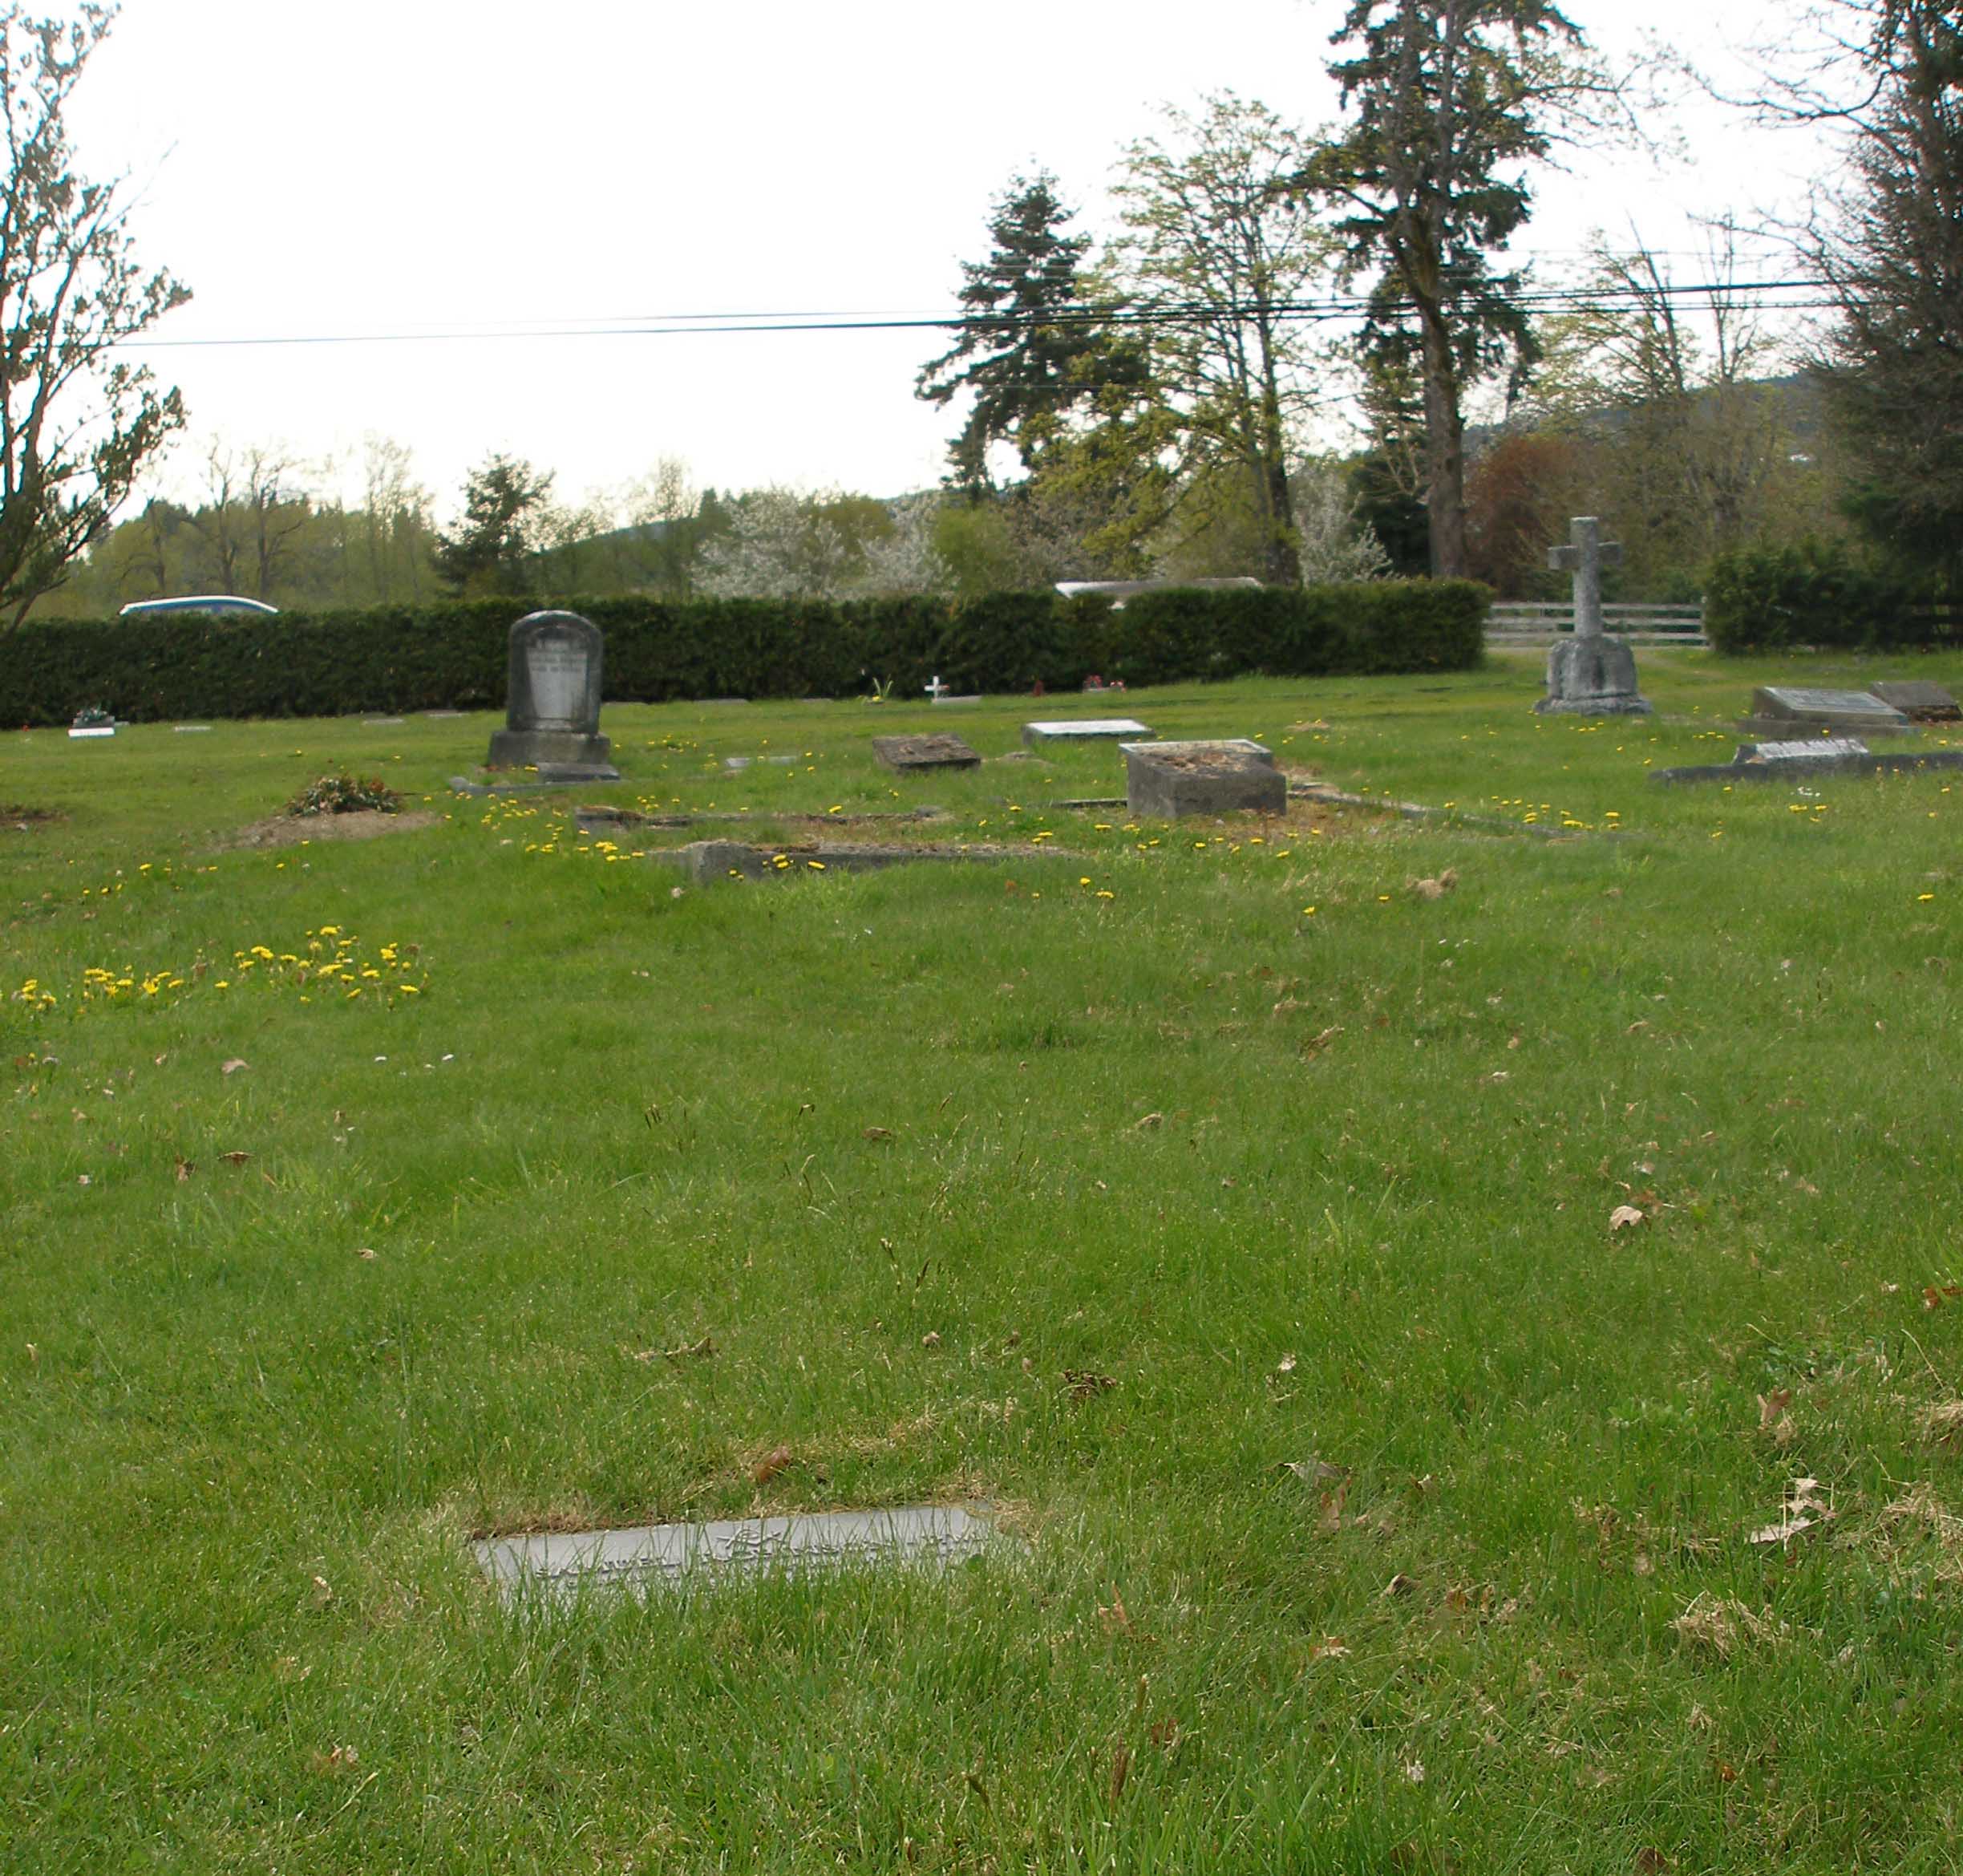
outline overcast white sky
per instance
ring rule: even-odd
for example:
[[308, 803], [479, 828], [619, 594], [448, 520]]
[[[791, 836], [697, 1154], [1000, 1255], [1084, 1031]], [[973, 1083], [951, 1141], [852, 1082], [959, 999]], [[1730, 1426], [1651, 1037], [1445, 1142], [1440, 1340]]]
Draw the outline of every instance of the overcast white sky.
[[[988, 204], [1014, 170], [1048, 164], [1095, 230], [1111, 225], [1102, 192], [1122, 145], [1154, 128], [1156, 107], [1230, 87], [1309, 126], [1336, 115], [1323, 65], [1342, 0], [1000, 1], [977, 9], [901, 0], [751, 0], [739, 7], [698, 0], [131, 0], [78, 95], [72, 129], [88, 173], [130, 172], [142, 252], [188, 281], [196, 298], [156, 330], [174, 342], [419, 333], [487, 334], [408, 343], [184, 346], [145, 354], [184, 393], [197, 433], [352, 459], [369, 431], [406, 442], [446, 513], [469, 465], [499, 447], [557, 471], [563, 497], [637, 476], [662, 453], [686, 457], [698, 480], [728, 489], [775, 480], [894, 494], [937, 480], [953, 417], [911, 396], [918, 365], [941, 347], [933, 333], [509, 338], [500, 328], [727, 312], [933, 313], [951, 307], [961, 259], [981, 257]], [[1523, 249], [1558, 273], [1599, 225], [1620, 233], [1633, 217], [1655, 248], [1700, 249], [1692, 216], [1788, 201], [1820, 158], [1805, 139], [1757, 135], [1707, 101], [1678, 112], [1691, 159], [1659, 166], [1625, 150], [1544, 175]], [[1799, 10], [1771, 0], [1722, 10], [1702, 0], [1576, 0], [1570, 13], [1605, 51], [1633, 54], [1641, 26], [1706, 65]], [[167, 479], [184, 489], [196, 445], [182, 446]]]

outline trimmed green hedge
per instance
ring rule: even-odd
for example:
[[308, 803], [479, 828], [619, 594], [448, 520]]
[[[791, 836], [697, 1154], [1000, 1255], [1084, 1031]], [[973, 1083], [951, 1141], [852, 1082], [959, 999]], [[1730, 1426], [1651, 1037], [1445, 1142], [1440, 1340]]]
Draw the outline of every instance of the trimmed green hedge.
[[[669, 602], [638, 597], [566, 602], [603, 630], [608, 700], [653, 702], [716, 697], [847, 697], [889, 681], [897, 697], [916, 697], [935, 674], [957, 691], [1007, 693], [1075, 689], [1089, 674], [1139, 685], [1256, 673], [1300, 676], [1470, 668], [1479, 661], [1489, 593], [1475, 583], [1417, 581], [1298, 590], [1164, 590], [1134, 597], [1119, 610], [1095, 595], [1068, 599], [1046, 592], [997, 594], [965, 602], [924, 598], [852, 602], [733, 600]], [[271, 618], [31, 622], [0, 638], [0, 727], [63, 725], [87, 705], [103, 705], [127, 720], [395, 714], [441, 707], [500, 708], [504, 704], [508, 632], [524, 602], [476, 601]]]
[[1712, 564], [1706, 589], [1706, 628], [1714, 649], [1730, 654], [1795, 647], [1886, 649], [1954, 646], [1963, 634], [1953, 610], [1936, 604], [1933, 594], [1864, 558], [1843, 543], [1808, 541], [1795, 545], [1746, 548], [1721, 557]]

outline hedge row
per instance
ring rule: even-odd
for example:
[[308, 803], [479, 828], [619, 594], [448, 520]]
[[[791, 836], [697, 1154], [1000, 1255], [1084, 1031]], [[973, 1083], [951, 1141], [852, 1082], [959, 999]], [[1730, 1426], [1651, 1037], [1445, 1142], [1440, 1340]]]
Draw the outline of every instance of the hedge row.
[[[613, 701], [852, 695], [888, 682], [897, 696], [915, 697], [936, 674], [957, 691], [1004, 693], [1075, 689], [1089, 674], [1138, 685], [1257, 673], [1299, 676], [1462, 669], [1479, 662], [1489, 594], [1475, 583], [1415, 581], [1300, 590], [1163, 590], [1134, 597], [1120, 610], [1096, 595], [1066, 600], [1048, 592], [999, 594], [965, 602], [924, 598], [845, 602], [741, 600], [670, 602], [636, 597], [568, 602], [605, 633], [605, 695]], [[442, 707], [497, 708], [504, 703], [508, 629], [523, 607], [508, 601], [475, 601], [242, 620], [195, 617], [140, 621], [32, 622], [0, 638], [0, 725], [63, 725], [84, 707], [103, 706], [127, 720], [391, 714]]]
[[1743, 549], [1718, 557], [1711, 568], [1706, 589], [1706, 630], [1720, 653], [1740, 653], [1795, 647], [1894, 649], [1955, 646], [1963, 636], [1963, 622], [1931, 592], [1861, 557], [1844, 543], [1811, 541], [1795, 545]]

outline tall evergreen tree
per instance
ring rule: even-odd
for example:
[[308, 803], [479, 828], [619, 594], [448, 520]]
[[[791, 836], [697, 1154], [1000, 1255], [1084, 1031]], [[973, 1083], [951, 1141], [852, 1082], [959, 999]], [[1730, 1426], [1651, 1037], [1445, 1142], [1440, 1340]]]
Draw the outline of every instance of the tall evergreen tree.
[[1463, 406], [1467, 388], [1495, 371], [1523, 371], [1536, 355], [1531, 322], [1518, 302], [1519, 273], [1495, 269], [1495, 257], [1528, 218], [1532, 201], [1521, 170], [1548, 152], [1555, 124], [1604, 84], [1581, 60], [1581, 33], [1548, 0], [1354, 0], [1333, 43], [1349, 53], [1329, 66], [1355, 117], [1346, 133], [1308, 165], [1302, 180], [1335, 208], [1354, 270], [1376, 272], [1362, 342], [1367, 359], [1381, 369], [1417, 368], [1422, 383], [1431, 570], [1439, 577], [1460, 577], [1466, 569]]
[[540, 529], [554, 478], [523, 460], [496, 452], [466, 478], [464, 517], [455, 529], [440, 533], [435, 554], [438, 569], [444, 580], [459, 593], [517, 595], [532, 589], [533, 558], [544, 543]]
[[1808, 244], [1836, 306], [1834, 329], [1816, 366], [1832, 412], [1860, 468], [1850, 503], [1859, 519], [1896, 555], [1963, 582], [1963, 26], [1953, 0], [1844, 0], [1836, 10], [1852, 31], [1843, 40], [1857, 55], [1866, 100], [1837, 114], [1853, 136], [1852, 178], [1830, 205]]
[[1063, 415], [1084, 398], [1089, 382], [1105, 374], [1111, 344], [1087, 297], [1081, 266], [1091, 238], [1064, 232], [1074, 213], [1059, 200], [1055, 176], [1042, 170], [1032, 177], [1016, 176], [995, 205], [990, 228], [993, 249], [986, 261], [962, 263], [962, 324], [953, 346], [921, 369], [916, 395], [942, 407], [965, 391], [974, 399], [965, 425], [949, 447], [950, 484], [976, 496], [994, 489], [987, 453], [998, 442], [1014, 445], [1026, 471], [1034, 472], [1045, 444], [1056, 436]]

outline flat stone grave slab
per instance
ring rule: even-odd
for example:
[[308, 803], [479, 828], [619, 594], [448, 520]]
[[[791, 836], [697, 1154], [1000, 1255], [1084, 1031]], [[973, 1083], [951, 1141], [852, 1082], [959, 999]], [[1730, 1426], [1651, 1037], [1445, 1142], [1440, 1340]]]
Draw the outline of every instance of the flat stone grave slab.
[[945, 1566], [981, 1554], [996, 1534], [991, 1521], [965, 1506], [927, 1506], [791, 1515], [480, 1540], [472, 1546], [479, 1566], [508, 1598], [531, 1592], [567, 1600], [591, 1589], [672, 1587], [691, 1578], [803, 1574], [816, 1570], [901, 1564]]
[[722, 758], [722, 767], [728, 772], [741, 772], [758, 764], [772, 766], [787, 767], [795, 765], [799, 758], [787, 755], [755, 756], [733, 756]]
[[1916, 723], [1963, 722], [1963, 707], [1955, 696], [1939, 684], [1926, 681], [1880, 681], [1869, 686], [1871, 694]]
[[535, 774], [524, 780], [494, 779], [480, 781], [464, 776], [452, 776], [449, 784], [453, 792], [470, 796], [520, 795], [550, 792], [593, 783], [617, 781], [621, 779], [617, 771], [609, 767], [597, 773], [589, 765], [543, 764], [537, 765]]
[[427, 711], [422, 713], [425, 718], [435, 720], [460, 719], [468, 714], [461, 711], [451, 709], [438, 709]]
[[539, 782], [548, 786], [558, 786], [613, 782], [622, 780], [619, 771], [609, 763], [568, 763], [540, 762], [535, 766]]
[[958, 735], [949, 732], [872, 737], [872, 747], [878, 762], [896, 772], [919, 772], [946, 769], [971, 769], [979, 768], [982, 757]]
[[1856, 776], [1963, 769], [1963, 750], [1907, 751], [1875, 753], [1855, 738], [1818, 738], [1802, 740], [1768, 741], [1742, 744], [1730, 764], [1688, 766], [1651, 771], [1651, 780], [1667, 784], [1714, 781], [1729, 785], [1738, 782], [1778, 781], [1831, 775]]
[[1050, 743], [1147, 739], [1155, 733], [1145, 724], [1129, 718], [1083, 718], [1071, 719], [1042, 720], [1026, 723], [1022, 726], [1022, 739], [1033, 747]]
[[1126, 743], [1120, 745], [1127, 760], [1127, 804], [1133, 815], [1162, 819], [1245, 811], [1277, 815], [1286, 812], [1288, 785], [1268, 748], [1248, 739]]
[[393, 727], [403, 725], [406, 720], [399, 716], [386, 716], [363, 719], [363, 727]]
[[650, 857], [681, 863], [695, 884], [706, 885], [735, 876], [748, 879], [873, 871], [897, 865], [922, 863], [998, 864], [1014, 857], [1029, 856], [1030, 850], [982, 843], [953, 846], [926, 845], [852, 845], [825, 842], [771, 845], [713, 838], [650, 854]]
[[1746, 735], [1757, 733], [1774, 736], [1804, 728], [1857, 734], [1912, 732], [1914, 727], [1903, 713], [1868, 692], [1775, 686], [1759, 687], [1753, 694], [1753, 717], [1745, 727]]
[[77, 727], [71, 727], [67, 732], [69, 738], [75, 739], [87, 739], [115, 736], [117, 725], [107, 725]]
[[188, 723], [172, 725], [173, 733], [208, 733], [211, 728], [209, 724]]
[[1768, 763], [1815, 766], [1851, 757], [1864, 757], [1872, 753], [1865, 743], [1856, 737], [1823, 737], [1812, 739], [1760, 741], [1742, 745], [1734, 760], [1738, 764]]
[[978, 705], [982, 700], [980, 694], [949, 694], [933, 697], [931, 703], [937, 707]]

